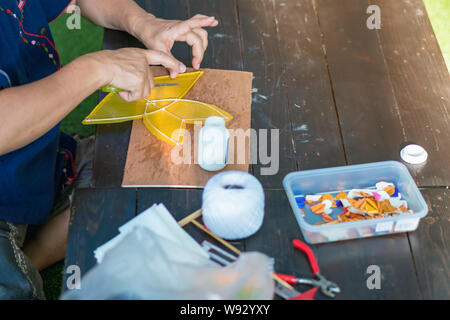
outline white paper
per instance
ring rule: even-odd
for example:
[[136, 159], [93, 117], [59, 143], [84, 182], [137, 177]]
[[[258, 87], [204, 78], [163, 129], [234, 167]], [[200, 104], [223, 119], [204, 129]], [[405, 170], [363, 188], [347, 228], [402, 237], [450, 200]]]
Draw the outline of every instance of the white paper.
[[96, 249], [94, 254], [99, 264], [102, 260], [107, 251], [114, 247], [123, 239], [125, 235], [132, 231], [135, 227], [139, 226], [147, 228], [159, 236], [163, 237], [180, 246], [187, 248], [208, 259], [210, 259], [208, 255], [196, 241], [186, 232], [179, 226], [177, 222], [163, 204], [154, 204], [154, 205], [120, 227], [119, 228], [120, 234]]

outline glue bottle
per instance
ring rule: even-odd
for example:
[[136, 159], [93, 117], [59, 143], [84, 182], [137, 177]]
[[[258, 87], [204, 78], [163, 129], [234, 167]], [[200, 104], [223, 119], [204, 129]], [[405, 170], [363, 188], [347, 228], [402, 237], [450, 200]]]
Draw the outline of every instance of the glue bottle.
[[206, 119], [205, 124], [200, 131], [199, 136], [198, 157], [198, 161], [201, 168], [208, 171], [217, 171], [223, 169], [226, 165], [228, 154], [228, 149], [229, 133], [225, 126], [225, 122], [223, 118], [215, 116], [211, 116]]

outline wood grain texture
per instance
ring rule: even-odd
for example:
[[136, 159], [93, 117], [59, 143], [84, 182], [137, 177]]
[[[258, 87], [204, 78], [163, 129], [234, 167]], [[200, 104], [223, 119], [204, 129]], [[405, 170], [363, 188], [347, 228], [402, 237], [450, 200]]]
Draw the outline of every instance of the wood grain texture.
[[295, 152], [299, 169], [303, 170], [342, 165], [346, 164], [342, 141], [340, 133], [324, 51], [322, 47], [321, 34], [317, 17], [311, 0], [303, 0], [299, 1], [272, 1], [274, 8], [274, 17], [278, 34], [271, 36], [266, 35], [266, 40], [277, 42], [280, 50], [280, 62], [284, 67], [277, 79], [287, 91], [289, 116], [293, 131]]
[[[253, 166], [253, 174], [260, 180], [264, 187], [280, 187], [283, 178], [287, 173], [297, 169], [296, 156], [293, 143], [294, 139], [290, 117], [288, 100], [286, 87], [282, 86], [280, 76], [284, 71], [280, 50], [276, 41], [277, 33], [277, 27], [274, 18], [273, 2], [268, 0], [244, 0], [238, 2], [238, 12], [242, 42], [243, 69], [254, 73], [252, 107], [252, 128], [260, 132], [257, 148], [261, 149], [262, 139], [268, 142], [268, 154], [273, 156], [278, 151], [279, 161], [278, 166], [273, 166], [269, 169], [274, 162], [268, 164], [258, 156], [258, 163]], [[280, 143], [275, 143], [270, 147], [272, 137], [278, 129]], [[264, 172], [266, 167], [270, 172]], [[269, 130], [266, 132], [258, 130]]]
[[219, 1], [215, 0], [204, 0], [200, 1], [187, 1], [188, 11], [189, 17], [199, 13], [210, 16], [214, 16], [219, 22], [218, 26], [211, 28], [205, 28], [208, 32], [208, 47], [205, 52], [203, 61], [201, 66], [205, 68], [209, 68], [235, 70], [243, 71], [239, 27], [236, 6], [234, 0]]
[[130, 121], [118, 124], [106, 124], [97, 126], [94, 152], [93, 175], [93, 185], [96, 187], [120, 187], [123, 176], [123, 172], [126, 160], [128, 146], [132, 124]]
[[[66, 252], [65, 269], [71, 265], [76, 265], [80, 267], [81, 275], [83, 275], [96, 264], [93, 251], [99, 246], [108, 241], [118, 234], [118, 227], [134, 217], [135, 215], [136, 189], [78, 189], [75, 193], [71, 214]], [[63, 286], [63, 290], [66, 289], [64, 285], [69, 274], [64, 274]]]
[[[195, 130], [194, 125], [187, 125], [183, 146], [175, 147], [158, 139], [149, 132], [141, 120], [135, 120], [133, 124], [122, 186], [171, 186], [202, 187], [216, 172], [210, 172], [202, 169], [197, 163], [197, 148], [199, 125]], [[230, 141], [228, 151], [228, 164], [223, 171], [236, 170], [247, 172], [249, 167], [249, 154], [250, 144], [243, 134], [250, 129], [251, 109], [251, 92], [252, 74], [247, 72], [210, 69], [202, 69], [204, 73], [190, 90], [183, 98], [215, 105], [231, 114], [234, 118], [226, 124], [230, 134]]]
[[[379, 1], [382, 17], [382, 30], [369, 30], [366, 25], [368, 1], [348, 0], [343, 3], [331, 0], [314, 0], [321, 28], [338, 112], [340, 120], [346, 153], [349, 164], [388, 160], [400, 160], [399, 151], [407, 141], [415, 141], [428, 149], [430, 157], [428, 163], [421, 167], [409, 166], [418, 184], [422, 186], [448, 185], [449, 132], [448, 127], [448, 105], [449, 81], [443, 74], [445, 67], [442, 57], [433, 59], [428, 58], [440, 54], [421, 1]], [[425, 54], [422, 49], [425, 43], [424, 37], [429, 44]], [[418, 9], [424, 14], [416, 19]], [[423, 59], [416, 54], [423, 54]]]
[[367, 1], [353, 0], [348, 0], [341, 2], [330, 0], [319, 0], [314, 2], [316, 11], [319, 19], [337, 107], [340, 120], [346, 153], [349, 164], [386, 160], [390, 159], [399, 160], [398, 152], [400, 144], [406, 140], [398, 113], [398, 106], [380, 48], [376, 31], [370, 30], [366, 27], [366, 10], [368, 6]]
[[378, 30], [380, 45], [383, 51], [393, 89], [398, 104], [399, 112], [407, 140], [415, 142], [422, 146], [428, 151], [429, 157], [427, 163], [423, 166], [408, 166], [421, 186], [450, 186], [450, 76], [422, 0], [402, 0], [398, 1], [378, 0], [369, 3], [379, 5], [382, 13], [382, 29]]
[[450, 194], [450, 190], [441, 188], [431, 188], [429, 189], [422, 189], [421, 192], [428, 204], [429, 208], [428, 215], [420, 221], [418, 228], [415, 232], [409, 233], [409, 237], [416, 267], [419, 281], [423, 294], [424, 299], [450, 299]]
[[[187, 4], [188, 0], [140, 0], [141, 6], [143, 9], [159, 18], [180, 20], [185, 20], [189, 17]], [[175, 43], [172, 49], [172, 53], [174, 56], [176, 58], [187, 66], [191, 66], [191, 61], [192, 57], [190, 48], [186, 43], [182, 42], [175, 42]]]
[[[408, 240], [405, 234], [392, 235], [321, 244], [314, 247], [316, 251], [322, 273], [327, 277], [334, 280], [340, 285], [342, 292], [337, 299], [386, 299], [390, 300], [403, 299], [421, 299], [422, 297], [416, 274]], [[373, 273], [367, 273], [367, 268], [372, 265], [380, 267], [381, 283], [381, 288], [369, 290], [367, 286], [367, 280]]]

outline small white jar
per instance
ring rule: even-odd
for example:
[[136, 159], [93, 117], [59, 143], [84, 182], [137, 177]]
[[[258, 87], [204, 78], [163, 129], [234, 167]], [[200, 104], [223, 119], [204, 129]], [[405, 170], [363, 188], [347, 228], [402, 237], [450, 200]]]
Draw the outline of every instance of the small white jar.
[[225, 121], [222, 117], [212, 116], [206, 119], [205, 124], [200, 131], [199, 135], [198, 156], [198, 161], [201, 168], [208, 171], [217, 171], [223, 169], [226, 165], [228, 154], [228, 149], [229, 133], [225, 126]]

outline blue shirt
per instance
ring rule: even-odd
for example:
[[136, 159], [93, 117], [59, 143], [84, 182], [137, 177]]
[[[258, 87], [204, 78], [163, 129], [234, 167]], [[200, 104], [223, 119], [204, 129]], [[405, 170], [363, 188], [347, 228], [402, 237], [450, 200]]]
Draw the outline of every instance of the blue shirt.
[[[48, 23], [61, 14], [70, 2], [69, 0], [0, 0], [0, 87], [5, 88], [22, 85], [39, 80], [50, 75], [60, 68], [60, 61], [59, 56], [54, 46]], [[45, 222], [53, 204], [55, 195], [58, 174], [56, 170], [57, 158], [59, 147], [59, 124], [51, 130], [28, 145], [4, 155], [0, 156], [0, 218], [11, 222], [27, 224], [40, 224]]]

